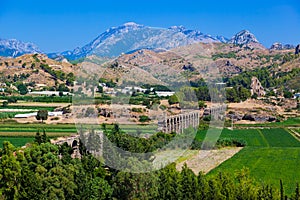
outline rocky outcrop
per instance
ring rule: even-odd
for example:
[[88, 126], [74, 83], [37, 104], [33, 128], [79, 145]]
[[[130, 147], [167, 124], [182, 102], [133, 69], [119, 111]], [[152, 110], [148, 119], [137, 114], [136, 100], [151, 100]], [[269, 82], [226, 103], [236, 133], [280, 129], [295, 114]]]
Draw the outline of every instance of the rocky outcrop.
[[295, 47], [293, 45], [289, 44], [282, 45], [284, 44], [277, 42], [273, 44], [272, 45], [270, 48], [270, 50], [285, 50], [294, 49]]
[[259, 42], [256, 38], [251, 32], [247, 30], [244, 30], [238, 33], [230, 39], [228, 43], [233, 44], [239, 45], [243, 45], [251, 43], [259, 43]]
[[219, 70], [224, 76], [229, 77], [235, 74], [238, 74], [242, 72], [242, 68], [239, 66], [237, 66], [229, 60], [220, 60], [222, 61], [217, 61], [216, 64]]
[[276, 117], [268, 115], [252, 114], [245, 114], [243, 118], [241, 119], [250, 121], [263, 122], [272, 122], [276, 121]]

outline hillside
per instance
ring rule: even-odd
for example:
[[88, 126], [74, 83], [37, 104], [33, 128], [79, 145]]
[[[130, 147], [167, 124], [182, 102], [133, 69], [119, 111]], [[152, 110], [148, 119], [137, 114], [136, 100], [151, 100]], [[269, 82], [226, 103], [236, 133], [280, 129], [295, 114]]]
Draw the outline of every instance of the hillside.
[[12, 84], [16, 85], [21, 83], [29, 85], [31, 88], [40, 89], [44, 88], [47, 89], [51, 89], [51, 87], [60, 85], [61, 84], [65, 84], [71, 86], [74, 79], [74, 74], [77, 66], [71, 64], [66, 61], [60, 62], [50, 59], [46, 55], [40, 54], [27, 54], [19, 57], [14, 58], [10, 58], [0, 57], [0, 72], [1, 76], [0, 81], [1, 83]]
[[252, 49], [247, 46], [236, 45], [232, 44], [214, 43], [197, 43], [181, 47], [175, 48], [168, 51], [157, 51], [146, 49], [137, 50], [128, 54], [123, 54], [115, 59], [108, 60], [105, 64], [98, 62], [97, 56], [89, 57], [81, 65], [87, 65], [87, 63], [93, 63], [101, 71], [101, 75], [105, 78], [112, 79], [120, 78], [126, 75], [127, 81], [139, 82], [142, 80], [145, 82], [163, 82], [172, 80], [176, 80], [179, 76], [184, 77], [190, 80], [196, 79], [201, 77], [204, 78], [232, 77], [246, 71], [268, 67], [272, 67], [271, 73], [288, 72], [295, 68], [299, 67], [299, 59], [294, 54], [294, 50], [273, 50], [254, 48]]

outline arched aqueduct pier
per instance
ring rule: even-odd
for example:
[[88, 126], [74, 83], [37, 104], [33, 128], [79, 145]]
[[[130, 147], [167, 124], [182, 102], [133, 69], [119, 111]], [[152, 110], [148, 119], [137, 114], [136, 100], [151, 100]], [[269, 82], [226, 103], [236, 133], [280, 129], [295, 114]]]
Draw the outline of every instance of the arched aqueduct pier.
[[182, 134], [184, 130], [190, 127], [197, 128], [199, 125], [200, 115], [199, 111], [192, 111], [190, 112], [177, 115], [169, 116], [165, 116], [164, 119], [158, 122], [158, 131], [163, 131], [161, 132], [168, 133], [175, 132], [180, 134], [181, 132]]

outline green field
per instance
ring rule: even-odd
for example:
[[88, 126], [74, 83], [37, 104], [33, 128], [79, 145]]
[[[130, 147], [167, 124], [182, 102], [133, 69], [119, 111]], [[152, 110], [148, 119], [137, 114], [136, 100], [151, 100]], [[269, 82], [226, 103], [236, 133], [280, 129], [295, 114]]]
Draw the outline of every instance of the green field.
[[300, 119], [299, 117], [297, 118], [290, 118], [284, 121], [280, 122], [275, 122], [259, 124], [235, 124], [234, 126], [238, 128], [251, 127], [264, 127], [277, 128], [294, 127], [300, 127]]
[[53, 110], [57, 107], [49, 106], [35, 106], [19, 105], [9, 105], [5, 107], [0, 107], [0, 111], [2, 109], [22, 109], [37, 110], [42, 110], [55, 111]]
[[[235, 130], [233, 131], [224, 129], [220, 137], [221, 138], [233, 138], [242, 139], [247, 142], [247, 146], [237, 154], [230, 159], [226, 161], [209, 173], [208, 176], [216, 174], [220, 172], [226, 172], [233, 173], [245, 167], [250, 169], [250, 174], [257, 182], [271, 184], [279, 189], [280, 178], [282, 180], [287, 194], [291, 194], [294, 190], [298, 181], [300, 184], [300, 172], [299, 168], [300, 164], [300, 142], [290, 134], [287, 130], [277, 128], [275, 129], [251, 129]], [[200, 132], [196, 137], [201, 141], [205, 135], [205, 132]]]
[[[33, 141], [37, 131], [39, 130], [41, 133], [44, 129], [48, 137], [52, 137], [53, 138], [63, 136], [67, 136], [78, 133], [76, 127], [74, 124], [57, 124], [53, 125], [49, 124], [33, 123], [24, 124], [14, 123], [0, 123], [0, 149], [4, 141], [10, 141], [14, 146], [19, 147], [23, 146], [27, 143]], [[137, 132], [145, 134], [146, 133], [152, 133], [156, 131], [156, 126], [152, 125], [144, 126], [138, 126], [138, 128], [134, 125], [120, 125], [121, 130], [127, 133], [137, 133]], [[101, 129], [101, 125], [85, 125], [84, 128], [89, 128], [93, 127], [94, 128]], [[110, 130], [114, 125], [107, 125], [107, 129]]]
[[[222, 134], [220, 135], [220, 139], [226, 138], [243, 140], [247, 142], [247, 146], [256, 147], [300, 147], [300, 142], [295, 139], [291, 134], [284, 129], [277, 128], [275, 129], [238, 129], [234, 130], [224, 129], [222, 130]], [[199, 131], [196, 137], [197, 139], [201, 141], [205, 138], [206, 134], [206, 131]]]
[[[46, 134], [57, 133], [62, 133], [60, 134], [69, 133], [77, 133], [77, 127], [73, 124], [54, 124], [56, 125], [51, 124], [31, 123], [26, 124], [12, 123], [1, 123], [0, 126], [0, 135], [8, 136], [12, 136], [12, 134], [19, 133], [23, 133], [27, 136], [31, 134], [31, 135], [35, 135], [36, 131], [39, 130], [46, 129], [44, 130], [48, 133]], [[138, 125], [119, 125], [120, 129], [125, 132], [130, 134], [131, 133], [136, 133], [138, 132], [142, 134], [152, 134], [156, 132], [156, 130], [157, 126], [153, 125], [148, 125], [146, 126], [142, 125], [136, 126]], [[102, 126], [98, 125], [84, 125], [84, 128], [91, 128], [102, 129]], [[114, 127], [112, 125], [107, 125], [107, 130], [109, 130]]]
[[0, 139], [0, 148], [4, 147], [3, 146], [3, 142], [6, 141], [8, 141], [14, 145], [14, 146], [19, 147], [23, 146], [27, 143], [34, 141], [34, 137], [5, 137], [1, 136]]

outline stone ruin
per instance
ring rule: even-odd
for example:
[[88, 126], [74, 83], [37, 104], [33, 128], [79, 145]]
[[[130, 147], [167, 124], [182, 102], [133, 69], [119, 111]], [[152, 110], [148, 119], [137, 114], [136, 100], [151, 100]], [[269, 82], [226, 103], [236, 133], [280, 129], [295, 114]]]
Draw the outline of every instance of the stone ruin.
[[257, 94], [256, 95], [259, 97], [265, 96], [266, 93], [260, 82], [257, 77], [252, 77], [251, 82], [251, 95]]

